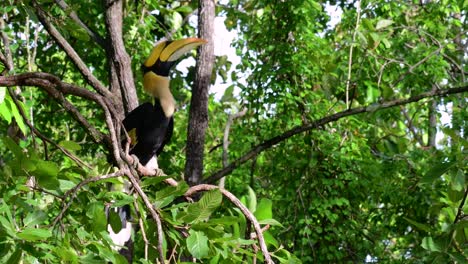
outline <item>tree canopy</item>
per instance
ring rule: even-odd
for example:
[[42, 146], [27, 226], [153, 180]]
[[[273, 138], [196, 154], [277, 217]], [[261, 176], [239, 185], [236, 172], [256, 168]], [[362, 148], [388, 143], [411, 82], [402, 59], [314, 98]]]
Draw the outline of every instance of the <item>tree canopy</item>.
[[[468, 263], [467, 106], [467, 0], [423, 1], [329, 1], [299, 0], [167, 1], [5, 0], [0, 5], [0, 195], [0, 263], [127, 263], [126, 259], [113, 250], [107, 227], [108, 223], [115, 231], [122, 228], [117, 215], [105, 213], [106, 208], [130, 205], [135, 227], [133, 262], [142, 263], [193, 261], [203, 263], [359, 263], [363, 262], [402, 263]], [[151, 98], [143, 93], [141, 65], [157, 41], [197, 36], [210, 40], [209, 45], [196, 52], [196, 65], [172, 72], [171, 88], [177, 103], [172, 140], [158, 160], [167, 177], [141, 177], [127, 162], [121, 144], [121, 122], [127, 112]], [[222, 18], [227, 29], [237, 33], [232, 45], [241, 61], [236, 65], [225, 55], [213, 57], [213, 16]], [[135, 190], [132, 194], [109, 190], [109, 184], [118, 185], [129, 181]], [[229, 87], [218, 97], [207, 89], [226, 83]], [[332, 19], [329, 10], [337, 10], [342, 13], [338, 20]]]

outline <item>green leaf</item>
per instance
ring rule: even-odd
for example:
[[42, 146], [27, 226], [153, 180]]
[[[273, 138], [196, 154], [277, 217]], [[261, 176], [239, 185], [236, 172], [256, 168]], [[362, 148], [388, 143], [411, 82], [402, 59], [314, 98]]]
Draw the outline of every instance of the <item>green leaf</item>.
[[135, 198], [133, 195], [129, 195], [125, 193], [117, 191], [110, 191], [105, 194], [104, 197], [107, 201], [112, 202], [111, 208], [120, 207], [121, 207], [128, 204], [132, 204], [135, 200]]
[[208, 256], [209, 251], [208, 242], [208, 238], [203, 232], [190, 230], [189, 233], [190, 234], [186, 241], [188, 249], [192, 256], [198, 259], [201, 259], [207, 256]]
[[258, 220], [259, 224], [264, 225], [278, 226], [282, 227], [282, 224], [276, 220], [274, 219], [264, 219], [262, 220]]
[[89, 223], [90, 222], [92, 226], [92, 230], [97, 234], [102, 231], [106, 229], [107, 223], [107, 219], [105, 213], [104, 205], [103, 203], [98, 201], [99, 202], [94, 202], [89, 205], [88, 210], [86, 210], [86, 216], [90, 219]]
[[[162, 182], [167, 179], [171, 178], [171, 176], [162, 176], [158, 177], [145, 177], [143, 178], [141, 183], [140, 186], [143, 187], [151, 186], [156, 185]], [[171, 185], [170, 187], [172, 187]]]
[[382, 19], [378, 21], [376, 26], [376, 30], [379, 30], [387, 27], [393, 24], [394, 22], [391, 20], [386, 19]]
[[256, 211], [257, 207], [257, 200], [256, 195], [253, 189], [249, 186], [247, 186], [248, 192], [248, 196], [247, 198], [248, 204], [246, 204], [247, 208], [253, 213]]
[[34, 241], [43, 240], [48, 238], [52, 236], [52, 234], [50, 230], [49, 229], [29, 228], [25, 228], [24, 230], [17, 234], [17, 236], [21, 239], [28, 241]]
[[432, 228], [430, 226], [420, 223], [417, 222], [406, 217], [403, 217], [404, 219], [410, 223], [410, 224], [419, 229], [427, 232], [431, 232]]
[[1, 105], [4, 101], [6, 92], [6, 87], [0, 87], [0, 103]]
[[24, 225], [26, 226], [30, 226], [40, 224], [47, 218], [47, 216], [43, 211], [37, 210], [38, 211], [33, 211], [28, 214], [25, 218], [24, 221]]
[[3, 142], [10, 151], [12, 151], [15, 156], [18, 160], [21, 160], [23, 157], [24, 156], [22, 148], [17, 145], [10, 137], [6, 137], [6, 136], [2, 138], [2, 140]]
[[57, 178], [59, 170], [58, 165], [53, 162], [49, 161], [45, 161], [39, 160], [36, 163], [36, 170], [34, 171], [34, 175], [37, 179], [39, 184], [48, 189], [53, 189], [58, 188], [60, 184]]
[[264, 198], [263, 197], [260, 201], [254, 214], [257, 219], [258, 220], [271, 219], [273, 218], [272, 211], [272, 204], [271, 200]]
[[20, 263], [22, 255], [22, 250], [19, 248], [17, 248], [10, 256], [6, 262], [6, 264], [15, 264]]
[[422, 184], [427, 183], [431, 183], [438, 178], [448, 171], [455, 163], [453, 162], [441, 162], [432, 167], [421, 180], [421, 182]]
[[456, 191], [460, 191], [464, 190], [465, 186], [465, 173], [460, 169], [459, 169], [456, 174], [452, 175], [451, 184], [451, 188]]
[[0, 215], [0, 223], [5, 231], [6, 231], [9, 236], [14, 238], [16, 235], [15, 229], [13, 223], [12, 223], [5, 218], [5, 217]]
[[118, 213], [114, 210], [109, 210], [109, 223], [114, 233], [117, 233], [121, 231], [122, 227], [122, 222]]
[[8, 102], [4, 101], [6, 102], [0, 103], [0, 115], [5, 119], [8, 124], [10, 124], [12, 120], [12, 114], [9, 107], [8, 106]]
[[432, 237], [424, 237], [422, 241], [422, 242], [421, 246], [425, 249], [434, 252], [442, 252], [442, 251], [441, 247], [437, 245], [434, 241]]
[[[10, 109], [13, 116], [18, 126], [24, 135], [27, 131], [26, 126], [23, 120], [23, 118], [19, 112], [18, 107], [17, 109], [16, 104], [12, 103], [10, 103]], [[25, 107], [21, 101], [18, 102], [20, 106], [24, 110]], [[8, 100], [7, 102], [9, 102]]]
[[199, 202], [191, 204], [188, 206], [186, 214], [181, 214], [180, 220], [190, 223], [195, 223], [209, 219], [211, 214], [221, 203], [222, 199], [222, 195], [219, 190], [220, 189], [216, 189], [206, 192], [202, 197]]
[[81, 150], [81, 146], [77, 143], [73, 141], [64, 140], [59, 143], [59, 145], [70, 151], [77, 151]]

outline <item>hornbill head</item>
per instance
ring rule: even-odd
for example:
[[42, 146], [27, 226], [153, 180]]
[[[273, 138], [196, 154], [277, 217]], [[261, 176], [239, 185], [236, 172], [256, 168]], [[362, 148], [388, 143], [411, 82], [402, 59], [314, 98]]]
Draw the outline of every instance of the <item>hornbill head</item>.
[[175, 66], [178, 59], [191, 50], [207, 42], [206, 40], [195, 38], [188, 38], [172, 41], [164, 41], [159, 43], [154, 47], [147, 60], [144, 62], [143, 67], [144, 74], [143, 76], [144, 88], [146, 92], [155, 97], [160, 98], [161, 96], [161, 91], [169, 88], [169, 72], [173, 66]]

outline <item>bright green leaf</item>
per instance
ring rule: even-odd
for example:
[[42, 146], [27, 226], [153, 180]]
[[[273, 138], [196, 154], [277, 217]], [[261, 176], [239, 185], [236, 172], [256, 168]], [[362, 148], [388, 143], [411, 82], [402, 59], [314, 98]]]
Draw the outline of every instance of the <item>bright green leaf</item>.
[[50, 230], [49, 229], [29, 228], [25, 228], [24, 230], [18, 233], [17, 234], [18, 238], [28, 241], [34, 241], [43, 240], [48, 238], [52, 236], [52, 234]]
[[190, 234], [186, 241], [187, 243], [188, 250], [192, 255], [192, 256], [196, 258], [201, 259], [207, 256], [208, 256], [209, 251], [208, 242], [208, 238], [203, 232], [190, 230], [189, 232]]

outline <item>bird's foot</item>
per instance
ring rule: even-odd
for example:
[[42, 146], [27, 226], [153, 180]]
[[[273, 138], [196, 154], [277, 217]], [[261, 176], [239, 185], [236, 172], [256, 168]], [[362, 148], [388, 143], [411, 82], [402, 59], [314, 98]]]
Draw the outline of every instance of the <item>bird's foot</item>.
[[153, 176], [157, 173], [157, 169], [151, 169], [144, 166], [140, 166], [139, 165], [138, 170], [141, 175], [148, 176]]
[[157, 172], [153, 175], [158, 177], [163, 176], [167, 176], [162, 169], [157, 168], [155, 171]]

